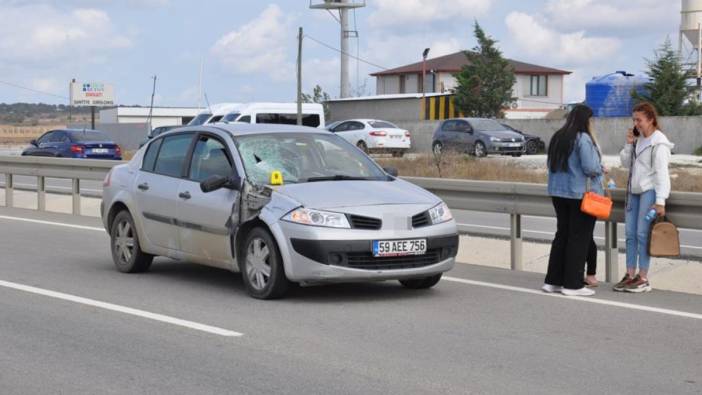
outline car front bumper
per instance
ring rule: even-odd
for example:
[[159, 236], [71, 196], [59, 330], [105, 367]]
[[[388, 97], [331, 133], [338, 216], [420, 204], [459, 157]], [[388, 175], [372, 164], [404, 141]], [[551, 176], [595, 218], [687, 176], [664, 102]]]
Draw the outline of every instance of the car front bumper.
[[[458, 238], [455, 222], [451, 221], [441, 224], [403, 231], [372, 231], [348, 229], [325, 229], [289, 223], [282, 221], [272, 228], [278, 242], [285, 266], [286, 275], [290, 281], [305, 283], [321, 283], [390, 280], [427, 277], [453, 269], [458, 248]], [[372, 240], [402, 240], [405, 239], [427, 239], [427, 252], [422, 255], [413, 255], [397, 257], [372, 257]]]

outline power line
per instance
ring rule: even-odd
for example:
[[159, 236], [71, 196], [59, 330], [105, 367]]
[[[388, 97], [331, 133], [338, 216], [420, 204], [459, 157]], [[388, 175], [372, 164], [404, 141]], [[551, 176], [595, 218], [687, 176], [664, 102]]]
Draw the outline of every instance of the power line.
[[323, 42], [316, 39], [308, 35], [304, 35], [304, 37], [308, 38], [313, 41], [323, 46], [352, 58], [369, 65], [383, 70], [388, 70], [388, 68], [370, 62], [346, 52], [341, 51], [341, 50]]
[[42, 94], [59, 98], [68, 100], [69, 98], [68, 97], [55, 94], [38, 90], [31, 88], [26, 87], [12, 83], [0, 80], [0, 83], [20, 89], [22, 89], [36, 93]]

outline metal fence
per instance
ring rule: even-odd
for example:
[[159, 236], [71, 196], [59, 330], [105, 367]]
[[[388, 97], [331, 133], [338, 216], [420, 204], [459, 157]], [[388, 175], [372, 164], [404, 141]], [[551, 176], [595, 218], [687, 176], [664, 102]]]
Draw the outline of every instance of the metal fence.
[[[522, 251], [522, 236], [521, 215], [556, 217], [545, 185], [507, 182], [459, 180], [428, 178], [404, 178], [404, 179], [432, 192], [444, 200], [451, 209], [501, 213], [510, 215], [511, 269], [516, 270], [523, 270]], [[14, 175], [35, 176], [37, 180], [38, 203], [37, 209], [43, 211], [46, 207], [46, 178], [60, 178], [72, 180], [72, 213], [80, 216], [80, 180], [103, 180], [111, 167], [124, 162], [101, 160], [26, 157], [0, 157], [0, 174], [5, 174], [5, 206], [13, 207]], [[667, 216], [680, 228], [695, 229], [702, 229], [702, 193], [673, 192], [666, 203]], [[615, 205], [610, 221], [605, 223], [605, 241], [606, 275], [607, 281], [618, 280], [618, 252], [617, 223], [624, 222], [624, 190], [618, 189], [613, 194]]]

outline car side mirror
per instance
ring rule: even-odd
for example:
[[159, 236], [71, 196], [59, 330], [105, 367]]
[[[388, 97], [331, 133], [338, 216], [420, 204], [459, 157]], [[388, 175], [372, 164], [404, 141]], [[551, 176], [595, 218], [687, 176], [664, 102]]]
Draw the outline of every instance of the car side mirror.
[[37, 146], [38, 148], [38, 145], [37, 140], [34, 139], [30, 141], [30, 145]]
[[390, 167], [386, 167], [382, 169], [388, 174], [394, 177], [398, 177], [399, 173], [397, 169], [398, 168]]
[[241, 183], [241, 178], [237, 176], [226, 177], [218, 175], [212, 175], [201, 182], [200, 185], [202, 192], [207, 193], [223, 188], [226, 188], [234, 190], [239, 190]]

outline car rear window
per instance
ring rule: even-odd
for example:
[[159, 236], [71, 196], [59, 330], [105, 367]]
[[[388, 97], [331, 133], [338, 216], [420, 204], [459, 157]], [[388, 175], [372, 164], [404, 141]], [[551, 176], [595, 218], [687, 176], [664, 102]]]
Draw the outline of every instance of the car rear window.
[[151, 143], [147, 148], [144, 158], [142, 166], [142, 170], [153, 172], [156, 159], [157, 155], [163, 139], [158, 139]]
[[70, 135], [72, 141], [77, 142], [83, 142], [104, 141], [111, 141], [110, 136], [103, 132], [95, 131], [79, 131], [77, 132], [71, 132]]
[[369, 121], [370, 126], [374, 128], [398, 128], [397, 126], [388, 122], [384, 121]]

